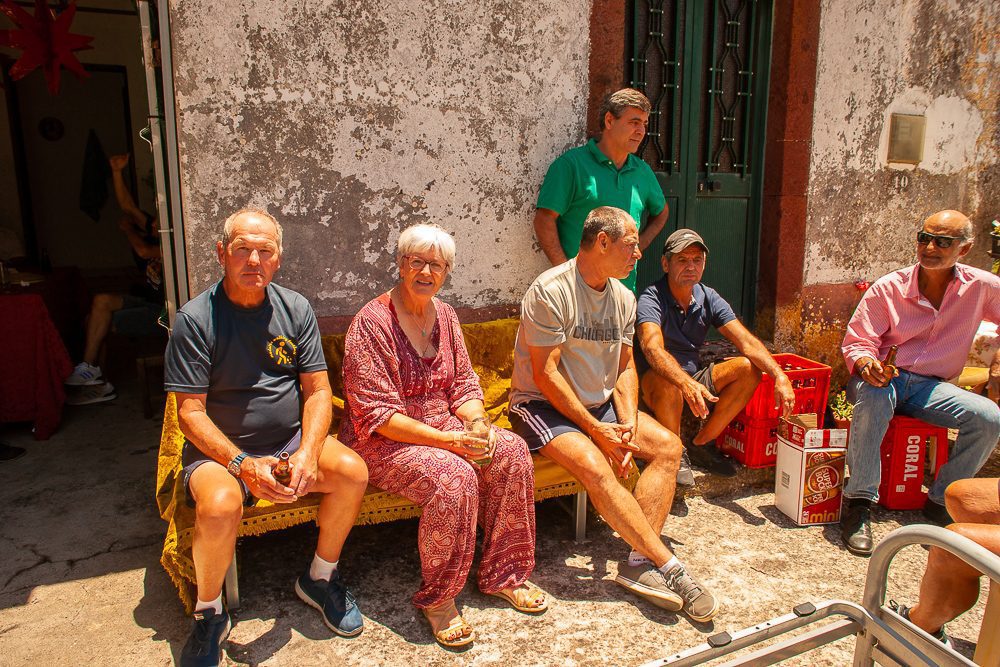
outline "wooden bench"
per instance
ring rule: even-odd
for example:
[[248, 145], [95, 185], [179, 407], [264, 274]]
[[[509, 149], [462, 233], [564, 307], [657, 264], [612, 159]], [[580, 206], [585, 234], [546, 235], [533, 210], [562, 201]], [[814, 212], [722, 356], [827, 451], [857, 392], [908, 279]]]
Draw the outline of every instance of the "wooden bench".
[[[157, 501], [161, 516], [168, 522], [161, 562], [178, 589], [180, 597], [189, 611], [193, 608], [195, 575], [191, 552], [194, 512], [187, 504], [181, 478], [181, 451], [184, 440], [178, 425], [175, 398], [171, 393], [166, 402], [157, 473]], [[513, 362], [512, 354], [517, 325], [516, 318], [462, 326], [467, 347], [484, 389], [484, 403], [494, 423], [505, 428], [510, 428], [506, 413], [508, 393]], [[240, 537], [260, 534], [316, 520], [320, 495], [311, 495], [293, 504], [277, 505], [264, 501], [245, 509], [238, 533]], [[575, 495], [572, 510], [576, 540], [585, 538], [587, 497], [585, 489], [564, 469], [545, 457], [535, 454], [535, 500]], [[404, 498], [370, 486], [366, 493], [355, 525], [373, 524], [420, 516], [420, 508]], [[344, 335], [323, 336], [322, 341], [334, 394], [334, 420], [330, 431], [335, 433], [344, 410], [341, 362], [343, 357]], [[226, 593], [228, 606], [235, 610], [239, 605], [237, 565], [235, 555], [226, 578]], [[625, 484], [632, 488], [637, 478], [635, 474]]]

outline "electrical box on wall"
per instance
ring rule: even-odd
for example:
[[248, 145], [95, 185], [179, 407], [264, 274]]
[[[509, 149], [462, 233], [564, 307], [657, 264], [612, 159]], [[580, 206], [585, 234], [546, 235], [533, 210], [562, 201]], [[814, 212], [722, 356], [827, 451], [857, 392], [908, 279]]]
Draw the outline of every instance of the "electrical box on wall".
[[919, 164], [923, 157], [923, 149], [926, 120], [925, 116], [919, 115], [893, 113], [891, 116], [887, 162], [911, 164]]

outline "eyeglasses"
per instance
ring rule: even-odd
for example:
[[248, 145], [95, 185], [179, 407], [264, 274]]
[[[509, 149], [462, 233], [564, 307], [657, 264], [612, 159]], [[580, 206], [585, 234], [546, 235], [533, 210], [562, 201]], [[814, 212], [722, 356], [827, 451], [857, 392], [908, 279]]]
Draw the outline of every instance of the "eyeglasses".
[[918, 245], [927, 245], [932, 241], [936, 244], [938, 248], [945, 249], [949, 248], [955, 241], [960, 241], [965, 238], [961, 236], [952, 236], [932, 234], [924, 231], [917, 232], [917, 241]]
[[414, 255], [406, 255], [408, 266], [413, 270], [418, 272], [423, 270], [424, 267], [429, 265], [430, 271], [434, 274], [443, 274], [447, 269], [449, 265], [434, 261], [427, 262], [429, 261]]

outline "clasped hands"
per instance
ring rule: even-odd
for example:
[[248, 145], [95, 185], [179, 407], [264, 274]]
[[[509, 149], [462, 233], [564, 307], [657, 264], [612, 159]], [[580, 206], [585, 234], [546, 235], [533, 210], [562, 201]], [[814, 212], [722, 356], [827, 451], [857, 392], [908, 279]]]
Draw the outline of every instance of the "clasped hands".
[[292, 503], [309, 493], [317, 478], [318, 464], [311, 457], [307, 459], [300, 449], [291, 455], [289, 460], [291, 477], [287, 486], [281, 484], [274, 479], [273, 468], [279, 461], [275, 456], [246, 457], [241, 464], [240, 478], [255, 497], [275, 503], [282, 504]]
[[615, 423], [599, 422], [590, 429], [589, 436], [607, 458], [618, 476], [622, 478], [627, 477], [634, 465], [633, 458], [633, 452], [639, 452], [639, 447], [634, 444], [636, 429], [636, 423], [632, 421], [627, 421], [623, 423]]

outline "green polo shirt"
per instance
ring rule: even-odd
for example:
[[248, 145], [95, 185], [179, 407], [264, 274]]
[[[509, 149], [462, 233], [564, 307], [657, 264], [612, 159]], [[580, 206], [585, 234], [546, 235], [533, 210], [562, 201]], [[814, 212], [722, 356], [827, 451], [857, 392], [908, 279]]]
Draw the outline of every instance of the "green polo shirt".
[[[536, 206], [558, 213], [557, 226], [560, 243], [567, 257], [572, 258], [578, 254], [584, 221], [591, 210], [600, 206], [613, 206], [629, 212], [641, 229], [647, 216], [655, 216], [662, 212], [666, 202], [661, 188], [651, 168], [641, 159], [631, 153], [621, 169], [617, 169], [612, 161], [599, 150], [596, 140], [591, 139], [587, 144], [567, 151], [552, 163], [541, 186]], [[622, 283], [635, 291], [636, 270]]]

